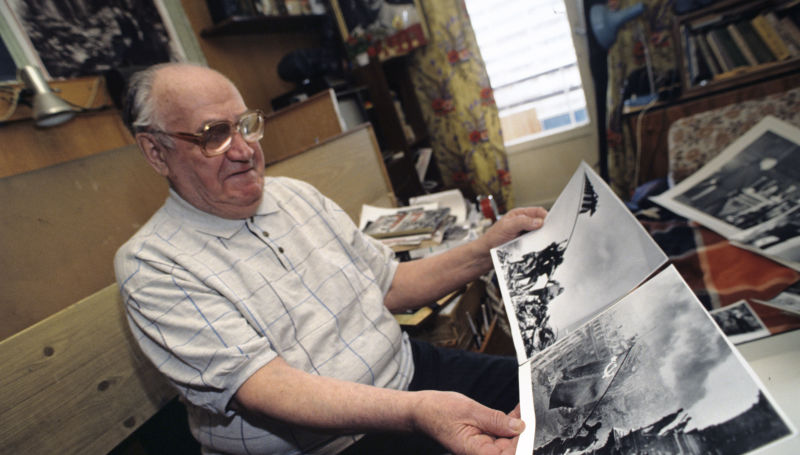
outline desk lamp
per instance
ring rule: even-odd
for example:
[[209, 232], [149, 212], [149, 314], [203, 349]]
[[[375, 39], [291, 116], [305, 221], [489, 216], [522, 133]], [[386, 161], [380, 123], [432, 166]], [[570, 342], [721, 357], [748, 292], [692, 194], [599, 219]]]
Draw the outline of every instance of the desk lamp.
[[58, 125], [71, 119], [76, 114], [76, 109], [58, 96], [53, 92], [45, 80], [39, 68], [35, 66], [27, 65], [20, 69], [19, 76], [26, 88], [32, 92], [32, 101], [33, 117], [36, 125], [40, 127], [48, 127]]
[[641, 15], [644, 11], [644, 6], [641, 2], [618, 11], [612, 11], [606, 5], [600, 4], [593, 5], [590, 10], [590, 22], [591, 28], [598, 42], [607, 51], [616, 40], [617, 35], [619, 28], [627, 22]]

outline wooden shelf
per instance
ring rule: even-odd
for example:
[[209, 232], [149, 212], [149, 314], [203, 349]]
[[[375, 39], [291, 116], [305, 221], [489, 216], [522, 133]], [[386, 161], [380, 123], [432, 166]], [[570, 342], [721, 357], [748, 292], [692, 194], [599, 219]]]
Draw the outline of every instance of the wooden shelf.
[[721, 77], [716, 78], [705, 85], [700, 85], [687, 88], [681, 96], [685, 100], [718, 92], [764, 80], [777, 76], [797, 72], [800, 68], [800, 57], [778, 62], [774, 62], [752, 67], [741, 67]]
[[[360, 92], [365, 92], [373, 107], [367, 110], [367, 115], [375, 130], [396, 195], [404, 204], [409, 198], [426, 192], [416, 173], [414, 165], [415, 154], [418, 149], [429, 144], [429, 134], [408, 71], [407, 56], [403, 55], [381, 62], [373, 58], [367, 66], [354, 68], [353, 74]], [[206, 38], [223, 36], [306, 31], [319, 31], [331, 18], [326, 14], [316, 15], [258, 16], [240, 15], [230, 17], [200, 32], [201, 36]], [[437, 182], [437, 188], [441, 187], [441, 179], [434, 164], [432, 179]], [[406, 135], [406, 127], [413, 132], [413, 139]], [[399, 101], [402, 115], [396, 107], [395, 101]], [[402, 158], [392, 159], [401, 152]]]
[[[370, 121], [374, 124], [381, 148], [385, 155], [386, 165], [398, 198], [404, 202], [411, 197], [426, 193], [414, 169], [415, 150], [428, 144], [429, 135], [409, 72], [407, 55], [380, 62], [373, 57], [367, 65], [354, 68], [353, 72], [357, 83], [366, 87], [369, 100], [372, 104]], [[410, 127], [413, 132], [413, 140], [405, 134], [405, 129]], [[399, 103], [401, 114], [396, 103]], [[396, 157], [399, 152], [402, 156]]]
[[708, 92], [696, 97], [685, 97], [653, 106], [639, 118], [640, 113], [635, 112], [623, 114], [630, 129], [641, 141], [639, 148], [642, 152], [639, 163], [639, 178], [636, 185], [658, 178], [666, 176], [669, 170], [668, 147], [668, 136], [669, 126], [678, 119], [721, 107], [782, 92], [800, 86], [800, 71], [794, 71], [776, 77], [760, 79], [723, 91]]
[[691, 82], [686, 63], [688, 58], [684, 46], [682, 28], [687, 28], [693, 35], [695, 30], [703, 30], [718, 24], [724, 24], [752, 16], [764, 11], [774, 10], [783, 6], [793, 3], [793, 0], [724, 0], [676, 17], [673, 30], [677, 64], [681, 77], [682, 91], [681, 102], [741, 87], [761, 81], [800, 71], [800, 57], [796, 56], [787, 59], [750, 66], [741, 66], [725, 73], [716, 75], [711, 79], [697, 83]]
[[258, 16], [232, 16], [208, 28], [202, 30], [200, 34], [203, 37], [210, 37], [251, 34], [297, 32], [318, 29], [328, 18], [327, 14], [315, 14], [314, 15]]

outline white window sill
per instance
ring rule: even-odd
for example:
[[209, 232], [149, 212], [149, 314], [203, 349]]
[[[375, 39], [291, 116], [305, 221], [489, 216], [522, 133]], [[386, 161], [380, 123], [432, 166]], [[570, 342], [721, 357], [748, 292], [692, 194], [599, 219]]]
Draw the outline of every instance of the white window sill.
[[529, 136], [513, 140], [505, 143], [506, 153], [511, 154], [529, 151], [537, 148], [546, 147], [574, 140], [582, 137], [594, 135], [594, 125], [590, 122], [586, 122], [576, 127], [568, 126], [542, 132]]

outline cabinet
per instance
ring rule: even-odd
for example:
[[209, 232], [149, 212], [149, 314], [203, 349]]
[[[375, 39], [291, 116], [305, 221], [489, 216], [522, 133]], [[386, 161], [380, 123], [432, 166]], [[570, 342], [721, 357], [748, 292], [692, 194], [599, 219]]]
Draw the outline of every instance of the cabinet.
[[495, 355], [514, 355], [515, 351], [511, 337], [501, 325], [501, 319], [508, 321], [504, 310], [498, 311], [496, 305], [503, 309], [498, 295], [494, 297], [495, 304], [489, 294], [497, 289], [488, 289], [485, 281], [478, 279], [468, 284], [465, 289], [451, 294], [430, 307], [424, 307], [409, 318], [397, 318], [403, 328], [411, 337], [443, 347], [465, 349]]
[[[337, 96], [341, 94], [341, 90], [357, 93], [359, 102], [363, 102], [368, 119], [372, 124], [382, 152], [388, 173], [398, 200], [405, 203], [411, 197], [442, 189], [441, 178], [434, 158], [429, 162], [427, 178], [430, 183], [426, 188], [419, 179], [415, 166], [418, 150], [429, 145], [427, 130], [408, 70], [408, 56], [400, 56], [382, 62], [372, 58], [367, 65], [354, 67], [349, 75], [350, 87], [336, 87]], [[311, 31], [323, 26], [330, 26], [331, 20], [330, 15], [279, 16], [231, 16], [201, 31], [201, 36], [208, 39], [222, 36], [289, 32], [294, 31]]]
[[691, 98], [752, 83], [800, 69], [800, 31], [798, 27], [800, 4], [797, 0], [723, 0], [687, 14], [676, 16], [673, 28], [677, 64], [683, 89], [682, 98]]
[[367, 88], [368, 96], [371, 107], [368, 111], [370, 119], [375, 128], [388, 171], [398, 198], [405, 201], [410, 197], [441, 189], [441, 179], [434, 161], [428, 165], [430, 180], [435, 186], [424, 189], [415, 169], [416, 156], [419, 149], [429, 144], [428, 132], [409, 73], [407, 56], [400, 56], [382, 62], [372, 58], [367, 65], [356, 67], [353, 71], [356, 81]]

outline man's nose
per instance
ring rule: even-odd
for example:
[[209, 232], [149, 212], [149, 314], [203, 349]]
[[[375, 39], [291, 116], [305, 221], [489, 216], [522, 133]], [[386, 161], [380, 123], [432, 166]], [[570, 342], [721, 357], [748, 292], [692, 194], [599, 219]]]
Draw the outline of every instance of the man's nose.
[[255, 144], [246, 141], [237, 129], [232, 136], [230, 148], [226, 151], [226, 155], [231, 161], [250, 160], [255, 153]]

